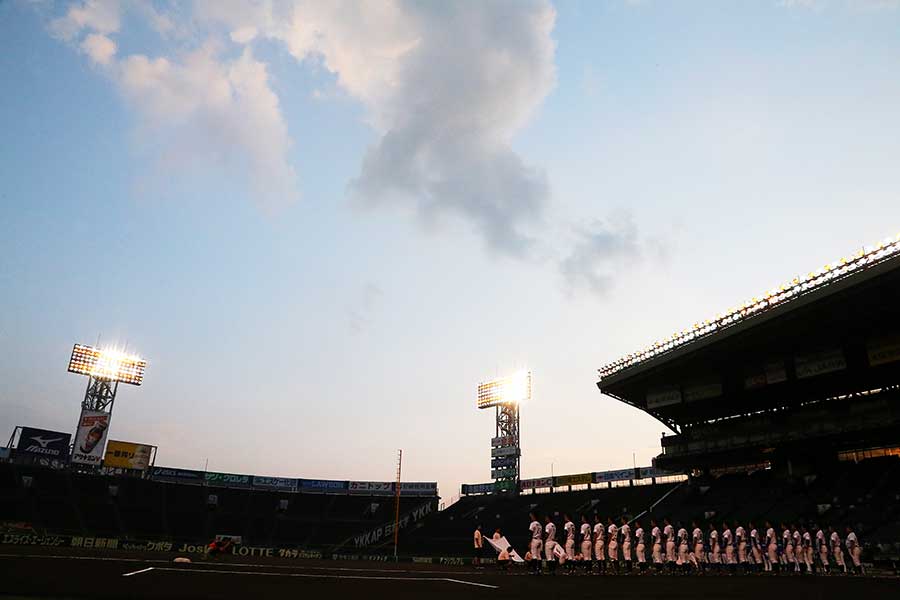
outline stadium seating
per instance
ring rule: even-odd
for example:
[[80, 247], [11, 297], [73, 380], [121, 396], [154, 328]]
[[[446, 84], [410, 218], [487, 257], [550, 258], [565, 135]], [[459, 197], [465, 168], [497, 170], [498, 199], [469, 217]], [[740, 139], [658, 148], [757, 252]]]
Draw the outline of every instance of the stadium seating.
[[[0, 523], [27, 523], [39, 532], [46, 533], [148, 540], [169, 540], [195, 543], [204, 542], [219, 534], [241, 536], [246, 544], [291, 547], [330, 551], [351, 538], [392, 520], [394, 513], [394, 497], [311, 494], [167, 483], [138, 478], [88, 474], [0, 462]], [[401, 514], [435, 498], [423, 497], [402, 497]]]

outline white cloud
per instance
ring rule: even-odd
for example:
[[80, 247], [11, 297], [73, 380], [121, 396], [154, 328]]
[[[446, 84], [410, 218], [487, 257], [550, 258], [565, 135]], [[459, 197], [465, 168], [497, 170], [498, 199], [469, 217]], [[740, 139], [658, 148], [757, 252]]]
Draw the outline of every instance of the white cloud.
[[101, 34], [109, 34], [119, 31], [121, 21], [120, 4], [118, 0], [84, 0], [84, 2], [73, 4], [65, 15], [51, 22], [50, 28], [53, 33], [65, 40], [72, 40], [84, 29], [92, 30]]
[[116, 53], [117, 47], [115, 43], [107, 36], [100, 34], [93, 33], [86, 36], [81, 45], [81, 49], [96, 63], [105, 66], [111, 63]]
[[292, 142], [280, 110], [278, 98], [270, 87], [267, 66], [254, 58], [249, 47], [235, 60], [220, 60], [214, 45], [209, 44], [174, 60], [163, 57], [152, 59], [142, 55], [129, 56], [121, 61], [118, 83], [129, 101], [139, 112], [144, 134], [162, 145], [165, 163], [190, 168], [192, 161], [237, 162], [249, 163], [256, 200], [266, 209], [275, 210], [296, 197], [296, 175], [286, 156]]
[[613, 287], [616, 276], [628, 266], [641, 259], [642, 251], [638, 238], [636, 226], [626, 214], [619, 214], [605, 222], [597, 221], [586, 227], [575, 228], [576, 240], [570, 254], [560, 262], [560, 271], [570, 291], [582, 289], [601, 295], [606, 293]]
[[458, 215], [474, 226], [490, 247], [511, 255], [525, 255], [531, 242], [524, 228], [538, 220], [550, 193], [544, 172], [529, 165], [512, 148], [513, 137], [528, 121], [555, 83], [553, 28], [556, 11], [544, 0], [524, 2], [500, 1], [485, 3], [417, 3], [398, 1], [365, 4], [351, 1], [235, 4], [208, 1], [197, 3], [198, 18], [227, 25], [233, 40], [249, 40], [258, 35], [282, 41], [299, 61], [316, 61], [335, 75], [339, 86], [366, 106], [369, 121], [382, 136], [366, 153], [361, 171], [351, 187], [362, 205], [370, 206], [397, 205], [410, 208], [426, 221], [437, 222], [445, 215]]

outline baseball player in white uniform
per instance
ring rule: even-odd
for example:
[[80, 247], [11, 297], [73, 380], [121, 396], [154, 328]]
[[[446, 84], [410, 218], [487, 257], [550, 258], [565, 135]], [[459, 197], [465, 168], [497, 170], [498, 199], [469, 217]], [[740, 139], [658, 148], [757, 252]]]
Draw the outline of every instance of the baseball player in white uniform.
[[661, 570], [663, 564], [662, 549], [662, 533], [655, 520], [651, 520], [652, 556], [654, 567], [657, 571]]
[[631, 529], [626, 516], [621, 519], [622, 524], [619, 530], [622, 540], [622, 553], [625, 564], [625, 569], [626, 573], [630, 573], [632, 569], [632, 550]]
[[607, 559], [613, 572], [618, 573], [618, 528], [611, 518], [608, 518], [607, 539]]
[[583, 563], [587, 572], [590, 572], [591, 568], [592, 542], [592, 537], [591, 526], [586, 515], [582, 515], [580, 528], [581, 544], [581, 552]]
[[566, 537], [565, 546], [565, 560], [567, 564], [567, 569], [570, 573], [576, 564], [574, 562], [575, 558], [576, 528], [570, 517], [566, 514], [564, 514], [564, 529]]
[[747, 541], [747, 536], [745, 528], [738, 524], [735, 529], [735, 543], [737, 550], [737, 559], [741, 569], [744, 573], [747, 571], [748, 562]]
[[848, 572], [844, 558], [840, 535], [830, 527], [829, 528], [831, 546], [836, 565], [840, 568], [843, 573]]
[[534, 513], [530, 514], [531, 521], [529, 528], [531, 539], [530, 547], [531, 561], [529, 565], [530, 569], [533, 574], [539, 574], [541, 570], [541, 554], [543, 545], [542, 538], [543, 528]]
[[545, 557], [550, 574], [555, 574], [557, 562], [557, 559], [554, 552], [557, 543], [555, 539], [556, 535], [556, 527], [549, 515], [545, 517], [545, 538], [544, 543]]
[[801, 564], [803, 560], [802, 536], [796, 526], [792, 525], [792, 532], [791, 534], [794, 551], [794, 569], [795, 573], [801, 573]]
[[635, 551], [639, 570], [642, 574], [646, 571], [647, 563], [646, 556], [645, 533], [639, 521], [635, 521]]
[[823, 573], [827, 574], [829, 571], [829, 560], [828, 543], [824, 532], [820, 527], [815, 536], [815, 544], [818, 555], [821, 568]]
[[756, 572], [761, 572], [763, 569], [763, 550], [761, 546], [761, 542], [758, 529], [757, 529], [752, 522], [748, 524], [750, 528], [750, 546], [751, 550], [750, 555], [752, 560], [753, 568]]
[[605, 553], [605, 528], [601, 518], [596, 514], [594, 518], [595, 524], [593, 528], [594, 538], [594, 544], [595, 558], [598, 564], [598, 568], [601, 573], [605, 571], [606, 564]]
[[846, 531], [847, 535], [845, 544], [851, 559], [854, 573], [861, 575], [863, 572], [863, 567], [861, 561], [861, 547], [857, 536], [851, 527], [847, 526]]
[[704, 550], [703, 533], [696, 521], [694, 521], [691, 536], [691, 560], [699, 570], [707, 563], [707, 558]]
[[719, 540], [718, 533], [711, 522], [708, 527], [709, 531], [708, 535], [710, 552], [710, 564], [712, 569], [718, 571], [721, 567], [721, 561]]
[[779, 561], [777, 539], [776, 532], [769, 522], [766, 522], [766, 538], [765, 542], [766, 548], [766, 556], [765, 571], [777, 571], [779, 567]]
[[664, 518], [664, 523], [663, 534], [665, 537], [665, 558], [669, 572], [674, 572], [677, 557], [675, 535], [675, 531], [668, 518]]
[[690, 561], [689, 556], [688, 533], [686, 529], [679, 524], [679, 527], [677, 531], [677, 555], [676, 564], [681, 567], [681, 570], [687, 571]]
[[782, 536], [783, 551], [781, 563], [784, 565], [785, 571], [789, 572], [793, 569], [794, 561], [795, 563], [794, 554], [793, 541], [792, 534], [789, 528], [782, 524], [783, 529]]
[[804, 526], [801, 526], [801, 543], [803, 551], [803, 556], [802, 554], [804, 572], [808, 574], [812, 574], [813, 570], [814, 556], [813, 551], [812, 536], [808, 529]]
[[733, 534], [726, 521], [722, 523], [723, 529], [721, 538], [721, 542], [724, 552], [724, 563], [728, 571], [733, 571], [735, 567], [734, 546]]

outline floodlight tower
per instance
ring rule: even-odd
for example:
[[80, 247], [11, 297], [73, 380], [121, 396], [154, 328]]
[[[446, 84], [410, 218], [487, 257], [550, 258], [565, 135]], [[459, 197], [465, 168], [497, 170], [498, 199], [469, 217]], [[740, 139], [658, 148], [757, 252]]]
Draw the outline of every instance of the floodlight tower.
[[141, 386], [143, 380], [146, 364], [145, 360], [114, 350], [103, 350], [75, 343], [69, 362], [68, 372], [88, 376], [88, 384], [82, 403], [82, 409], [101, 412], [111, 412], [119, 383]]
[[520, 476], [520, 403], [530, 400], [532, 388], [532, 376], [530, 371], [521, 371], [514, 374], [479, 384], [477, 403], [478, 409], [495, 408], [495, 436], [491, 441], [491, 471], [495, 486], [495, 491], [500, 492], [517, 493]]

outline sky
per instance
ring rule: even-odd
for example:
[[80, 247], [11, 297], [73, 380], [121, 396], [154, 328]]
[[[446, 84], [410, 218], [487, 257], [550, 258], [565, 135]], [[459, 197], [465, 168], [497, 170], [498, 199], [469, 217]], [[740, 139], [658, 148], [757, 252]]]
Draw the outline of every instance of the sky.
[[523, 478], [647, 465], [658, 450], [662, 424], [597, 392], [597, 369], [607, 362], [900, 230], [900, 0], [793, 0], [749, 2], [576, 1], [384, 2], [79, 1], [5, 0], [0, 7], [0, 317], [0, 436], [22, 425], [73, 432], [87, 381], [65, 371], [74, 342], [126, 347], [149, 360], [144, 386], [120, 388], [109, 437], [157, 445], [159, 465], [287, 477], [391, 481], [402, 447], [404, 481], [437, 481], [445, 503], [458, 496], [460, 483], [488, 482], [493, 413], [474, 408], [477, 383], [525, 367], [534, 373], [534, 397], [522, 409]]

